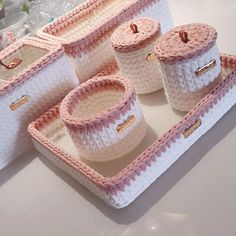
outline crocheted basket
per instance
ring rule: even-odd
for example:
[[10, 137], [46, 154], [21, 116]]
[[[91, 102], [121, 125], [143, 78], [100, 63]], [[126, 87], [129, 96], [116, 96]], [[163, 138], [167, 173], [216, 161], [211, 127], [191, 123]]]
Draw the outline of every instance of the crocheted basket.
[[160, 35], [160, 24], [155, 20], [148, 18], [142, 18], [138, 19], [132, 20], [123, 24], [114, 31], [111, 37], [111, 41], [113, 48], [115, 52], [117, 62], [118, 62], [121, 74], [131, 80], [135, 86], [137, 94], [145, 94], [153, 92], [158, 90], [162, 88], [162, 84], [159, 66], [157, 59], [154, 54], [154, 50], [157, 40]]
[[30, 122], [45, 112], [51, 107], [56, 104], [73, 88], [79, 83], [75, 72], [68, 60], [64, 55], [63, 50], [60, 46], [53, 45], [45, 41], [34, 38], [27, 38], [13, 44], [0, 52], [0, 121], [0, 151], [0, 169], [4, 167], [14, 159], [30, 149], [32, 146], [30, 138], [27, 133], [27, 127]]
[[88, 0], [73, 10], [38, 31], [37, 34], [44, 39], [62, 43], [66, 53], [75, 67], [77, 72], [78, 77], [82, 83], [83, 82], [95, 75], [107, 64], [114, 59], [114, 54], [110, 42], [110, 37], [115, 28], [121, 24], [136, 17], [143, 16], [154, 18], [160, 22], [162, 26], [162, 33], [166, 32], [173, 28], [172, 18], [169, 9], [168, 5], [166, 0], [130, 0], [126, 1], [116, 0]]
[[216, 44], [217, 33], [215, 29], [208, 25], [204, 24], [190, 24], [186, 25], [180, 26], [163, 35], [158, 42], [155, 52], [160, 62], [160, 65], [163, 77], [163, 83], [167, 99], [171, 106], [176, 109], [183, 111], [188, 111], [202, 98], [207, 94], [214, 85], [213, 81], [218, 77], [221, 71], [220, 58]]
[[[145, 95], [145, 99], [149, 97], [152, 102], [148, 110], [146, 110], [147, 104], [144, 99], [143, 110], [147, 124], [152, 127], [152, 131], [148, 130], [144, 139], [136, 149], [134, 153], [117, 160], [99, 165], [84, 161], [79, 158], [75, 147], [64, 130], [64, 125], [59, 115], [59, 106], [55, 107], [34, 122], [30, 124], [28, 129], [31, 135], [36, 148], [57, 166], [69, 174], [110, 205], [116, 208], [121, 208], [126, 206], [133, 201], [179, 158], [188, 149], [218, 121], [236, 102], [236, 71], [236, 57], [232, 56], [222, 55], [221, 59], [223, 68], [222, 72], [222, 77], [217, 86], [207, 95], [186, 115], [182, 118], [176, 120], [174, 126], [171, 120], [177, 115], [170, 109], [162, 109], [163, 105], [153, 107], [153, 96], [157, 97], [160, 92], [155, 94]], [[157, 125], [156, 117], [160, 116], [167, 110], [170, 112], [163, 115], [164, 119], [168, 124], [164, 132], [157, 131], [162, 129], [163, 124]], [[158, 133], [158, 138], [152, 136], [154, 132]], [[149, 117], [150, 108], [153, 113]], [[150, 137], [153, 137], [149, 144]], [[156, 130], [157, 126], [160, 129]]]
[[63, 100], [60, 107], [60, 115], [65, 124], [74, 143], [78, 150], [80, 156], [93, 161], [106, 161], [116, 159], [126, 154], [136, 147], [144, 137], [146, 129], [146, 124], [133, 86], [129, 83], [127, 79], [115, 76], [104, 76], [95, 78], [88, 81], [72, 91]]

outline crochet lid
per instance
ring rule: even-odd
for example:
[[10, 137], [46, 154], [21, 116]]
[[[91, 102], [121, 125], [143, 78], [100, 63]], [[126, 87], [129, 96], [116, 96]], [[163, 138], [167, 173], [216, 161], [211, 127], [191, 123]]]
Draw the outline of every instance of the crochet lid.
[[113, 48], [117, 51], [124, 52], [129, 52], [137, 50], [144, 47], [150, 43], [157, 38], [160, 34], [160, 26], [159, 22], [153, 19], [149, 18], [139, 18], [141, 19], [132, 20], [123, 24], [114, 31], [111, 37], [111, 40]]
[[160, 38], [157, 44], [155, 51], [156, 55], [160, 61], [167, 63], [173, 63], [193, 58], [194, 57], [199, 56], [210, 49], [215, 44], [217, 37], [217, 33], [215, 29], [209, 25], [205, 24], [193, 23], [195, 24], [189, 24], [180, 26], [168, 32]]

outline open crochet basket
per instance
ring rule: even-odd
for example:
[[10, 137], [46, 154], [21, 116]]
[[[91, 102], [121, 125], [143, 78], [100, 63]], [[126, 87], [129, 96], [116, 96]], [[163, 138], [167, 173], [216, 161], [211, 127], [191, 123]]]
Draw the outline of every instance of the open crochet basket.
[[0, 140], [0, 169], [4, 167], [14, 159], [27, 151], [33, 146], [27, 132], [27, 127], [30, 122], [40, 116], [51, 107], [56, 104], [72, 89], [79, 84], [75, 71], [64, 54], [61, 46], [52, 44], [46, 41], [35, 38], [26, 38], [15, 43], [0, 52]]
[[134, 18], [141, 17], [150, 17], [159, 21], [161, 25], [161, 29], [162, 33], [169, 31], [173, 26], [172, 18], [169, 9], [168, 5], [166, 0], [101, 0], [89, 0], [41, 29], [37, 32], [38, 36], [56, 43], [60, 43], [63, 45], [65, 52], [70, 59], [76, 70], [79, 80], [83, 82], [88, 79], [97, 74], [101, 69], [103, 67], [114, 59], [114, 53], [110, 41], [110, 37], [113, 31], [122, 23]]

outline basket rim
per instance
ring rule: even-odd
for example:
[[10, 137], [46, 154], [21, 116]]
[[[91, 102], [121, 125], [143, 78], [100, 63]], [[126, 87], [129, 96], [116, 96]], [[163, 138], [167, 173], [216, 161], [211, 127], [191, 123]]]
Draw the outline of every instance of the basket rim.
[[81, 19], [85, 18], [89, 15], [96, 9], [102, 6], [111, 0], [87, 0], [87, 1], [79, 5], [75, 8], [52, 22], [41, 28], [37, 31], [37, 35], [42, 38], [47, 39], [61, 43], [65, 47], [65, 51], [69, 54], [73, 55], [75, 52], [81, 56], [81, 52], [88, 50], [102, 38], [106, 37], [107, 33], [111, 33], [119, 24], [127, 21], [133, 19], [131, 18], [141, 11], [146, 7], [155, 3], [159, 3], [159, 0], [136, 0], [131, 3], [126, 7], [117, 12], [117, 14], [110, 16], [104, 21], [99, 25], [98, 24], [96, 30], [92, 29], [87, 33], [83, 36], [75, 40], [73, 39], [66, 39], [60, 36], [55, 35], [55, 32], [59, 32], [64, 30], [70, 27], [75, 22]]
[[[119, 117], [120, 111], [126, 109], [134, 100], [136, 96], [134, 86], [126, 79], [122, 77], [118, 76], [102, 76], [100, 77], [95, 77], [80, 85], [69, 93], [62, 101], [60, 107], [60, 112], [62, 119], [66, 125], [70, 128], [75, 129], [83, 129], [87, 130], [105, 123], [109, 123], [113, 121]], [[72, 115], [73, 110], [80, 101], [85, 99], [94, 93], [98, 93], [102, 90], [108, 90], [107, 86], [115, 88], [123, 88], [124, 90], [121, 99], [114, 104], [110, 107], [99, 113], [82, 119], [76, 117]]]
[[26, 82], [34, 75], [47, 66], [52, 63], [60, 57], [63, 56], [63, 49], [61, 45], [53, 43], [48, 42], [44, 40], [33, 37], [28, 37], [21, 39], [18, 41], [9, 46], [2, 51], [0, 53], [0, 60], [4, 60], [6, 58], [10, 56], [26, 45], [29, 46], [46, 50], [47, 52], [46, 54], [39, 58], [30, 65], [26, 66], [23, 70], [19, 72], [8, 80], [4, 81], [4, 83], [0, 85], [0, 99], [1, 99], [7, 95], [13, 93], [17, 88], [21, 86]]

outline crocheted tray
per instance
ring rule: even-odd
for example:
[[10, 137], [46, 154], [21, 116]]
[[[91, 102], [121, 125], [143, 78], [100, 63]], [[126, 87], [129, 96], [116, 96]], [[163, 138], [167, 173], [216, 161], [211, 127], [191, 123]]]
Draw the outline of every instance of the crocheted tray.
[[48, 40], [61, 43], [64, 47], [65, 53], [69, 56], [77, 71], [77, 75], [81, 82], [85, 81], [98, 73], [105, 64], [114, 59], [114, 55], [110, 41], [110, 35], [120, 24], [134, 18], [145, 16], [153, 18], [157, 20], [161, 23], [161, 29], [163, 33], [169, 31], [173, 26], [172, 18], [168, 6], [167, 0], [96, 0], [88, 0], [72, 10], [41, 29], [37, 32], [38, 36]]
[[[116, 208], [121, 208], [126, 206], [132, 202], [164, 172], [188, 149], [222, 117], [236, 102], [236, 70], [236, 56], [221, 55], [222, 69], [222, 74], [215, 88], [205, 97], [187, 114], [173, 111], [167, 103], [165, 99], [163, 91], [147, 95], [143, 95], [139, 97], [144, 113], [145, 118], [149, 126], [146, 136], [138, 148], [123, 158], [113, 161], [105, 163], [94, 163], [80, 159], [74, 146], [59, 116], [58, 106], [53, 108], [43, 116], [36, 121], [30, 124], [28, 130], [38, 151], [42, 153], [57, 166], [72, 176], [107, 203]], [[116, 67], [114, 63], [108, 70], [104, 70], [102, 74], [110, 73]]]

